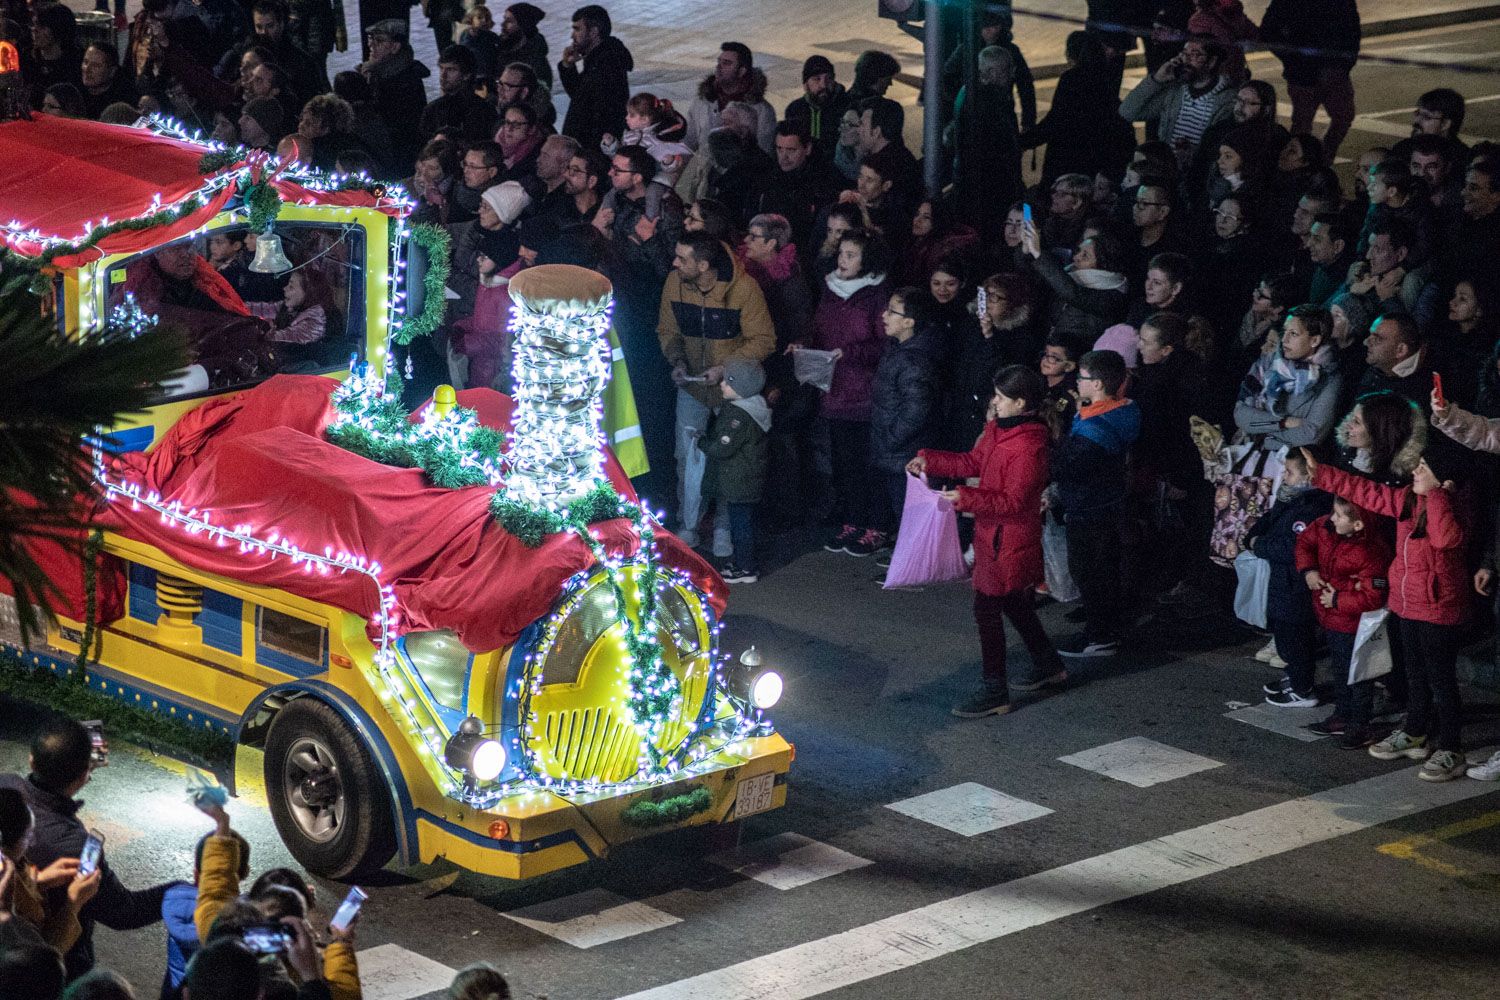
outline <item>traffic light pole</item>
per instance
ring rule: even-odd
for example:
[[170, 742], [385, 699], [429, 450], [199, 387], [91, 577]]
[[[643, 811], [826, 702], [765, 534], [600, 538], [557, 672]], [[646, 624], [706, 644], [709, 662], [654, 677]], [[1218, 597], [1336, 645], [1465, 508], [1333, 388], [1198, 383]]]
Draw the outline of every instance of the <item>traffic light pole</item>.
[[924, 40], [924, 82], [923, 91], [924, 125], [923, 147], [924, 181], [930, 197], [939, 193], [944, 172], [942, 168], [942, 132], [945, 115], [941, 107], [943, 56], [941, 10], [940, 0], [925, 0]]

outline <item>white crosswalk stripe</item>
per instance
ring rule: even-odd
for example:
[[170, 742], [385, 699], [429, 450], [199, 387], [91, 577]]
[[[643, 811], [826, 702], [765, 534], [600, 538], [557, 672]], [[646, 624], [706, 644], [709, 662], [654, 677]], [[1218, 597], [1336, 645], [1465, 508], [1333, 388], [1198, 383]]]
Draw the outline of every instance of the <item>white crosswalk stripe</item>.
[[597, 888], [526, 907], [502, 914], [508, 919], [581, 949], [586, 949], [680, 923], [682, 919], [663, 912], [643, 903], [631, 900], [607, 890]]
[[796, 833], [787, 832], [760, 840], [734, 851], [721, 853], [707, 859], [715, 864], [779, 890], [790, 890], [822, 879], [870, 865], [872, 861]]
[[974, 782], [968, 782], [889, 804], [887, 808], [930, 824], [970, 837], [1050, 814], [1054, 810], [1006, 794]]
[[1224, 717], [1304, 742], [1314, 742], [1327, 737], [1308, 731], [1307, 726], [1324, 718], [1330, 713], [1327, 706], [1308, 708], [1284, 708], [1261, 703], [1224, 713]]
[[1223, 766], [1221, 762], [1169, 746], [1144, 737], [1136, 736], [1056, 759], [1060, 761], [1142, 788], [1177, 779], [1198, 772]]
[[363, 1000], [411, 1000], [439, 990], [446, 990], [456, 971], [447, 966], [395, 944], [386, 944], [358, 952], [357, 956]]

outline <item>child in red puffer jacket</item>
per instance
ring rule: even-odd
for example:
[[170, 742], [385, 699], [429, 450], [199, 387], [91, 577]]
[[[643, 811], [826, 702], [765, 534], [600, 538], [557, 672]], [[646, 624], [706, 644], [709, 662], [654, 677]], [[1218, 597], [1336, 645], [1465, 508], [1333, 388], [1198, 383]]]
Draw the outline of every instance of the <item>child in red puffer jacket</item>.
[[1372, 512], [1397, 519], [1395, 554], [1389, 572], [1389, 603], [1394, 640], [1400, 644], [1409, 687], [1408, 711], [1402, 728], [1369, 748], [1372, 756], [1387, 760], [1403, 758], [1426, 761], [1418, 775], [1428, 781], [1447, 781], [1464, 775], [1467, 763], [1461, 751], [1462, 705], [1456, 677], [1456, 663], [1462, 625], [1468, 614], [1470, 576], [1465, 558], [1465, 527], [1455, 512], [1454, 484], [1459, 475], [1459, 460], [1451, 452], [1429, 447], [1413, 474], [1411, 486], [1391, 487], [1318, 463], [1305, 450], [1316, 487], [1345, 498]]
[[1393, 555], [1384, 540], [1366, 526], [1374, 524], [1374, 516], [1341, 496], [1335, 499], [1332, 513], [1316, 519], [1296, 538], [1295, 563], [1312, 595], [1314, 611], [1326, 639], [1337, 692], [1333, 715], [1309, 728], [1322, 735], [1340, 735], [1343, 748], [1356, 749], [1375, 742], [1368, 734], [1373, 701], [1373, 680], [1348, 684], [1350, 663], [1362, 614], [1384, 607], [1388, 590], [1387, 572]]
[[[1067, 681], [1060, 657], [1036, 615], [1032, 593], [1043, 576], [1041, 495], [1047, 484], [1049, 432], [1038, 411], [1045, 397], [1045, 383], [1037, 371], [1019, 364], [1002, 368], [994, 377], [995, 393], [989, 408], [989, 421], [974, 448], [967, 453], [922, 449], [907, 466], [908, 473], [950, 479], [979, 478], [978, 487], [962, 486], [945, 493], [958, 511], [974, 513], [974, 614], [979, 631], [983, 672], [982, 687], [972, 698], [954, 707], [951, 714], [968, 719], [1009, 712], [1008, 690], [1033, 691]], [[1031, 680], [1007, 680], [1005, 618], [1017, 629], [1034, 663]]]

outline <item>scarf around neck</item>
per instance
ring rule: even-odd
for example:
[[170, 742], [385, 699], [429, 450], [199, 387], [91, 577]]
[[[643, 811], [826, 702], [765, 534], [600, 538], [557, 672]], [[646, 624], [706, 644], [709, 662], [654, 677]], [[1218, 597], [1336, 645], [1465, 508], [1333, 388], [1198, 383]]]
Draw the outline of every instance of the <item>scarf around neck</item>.
[[841, 299], [847, 300], [860, 289], [877, 285], [884, 281], [884, 274], [869, 274], [851, 279], [840, 279], [835, 272], [831, 272], [826, 279], [827, 287]]
[[1289, 362], [1279, 350], [1273, 354], [1260, 356], [1248, 372], [1238, 400], [1268, 412], [1276, 412], [1276, 405], [1286, 399], [1301, 395], [1313, 388], [1332, 359], [1332, 348], [1322, 344], [1310, 359]]

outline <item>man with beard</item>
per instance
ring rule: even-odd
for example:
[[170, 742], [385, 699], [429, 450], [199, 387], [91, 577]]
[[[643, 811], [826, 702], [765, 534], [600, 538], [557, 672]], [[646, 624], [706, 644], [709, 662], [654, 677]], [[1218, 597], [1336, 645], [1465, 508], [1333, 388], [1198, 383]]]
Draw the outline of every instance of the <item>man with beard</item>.
[[621, 135], [625, 130], [625, 111], [629, 96], [628, 74], [634, 67], [633, 57], [626, 46], [611, 34], [612, 26], [608, 12], [602, 6], [591, 4], [576, 10], [572, 23], [572, 43], [564, 50], [558, 69], [560, 80], [571, 101], [562, 131], [577, 140], [586, 149], [597, 148], [604, 134]]
[[302, 95], [320, 94], [329, 91], [329, 82], [323, 66], [311, 56], [296, 46], [286, 32], [289, 12], [284, 0], [256, 0], [252, 12], [254, 34], [226, 52], [218, 63], [215, 72], [221, 80], [232, 81], [238, 76], [242, 57], [247, 50], [260, 45], [270, 52], [276, 62], [291, 80], [293, 90]]
[[785, 114], [786, 122], [803, 122], [815, 148], [822, 159], [831, 164], [838, 141], [840, 121], [850, 106], [850, 98], [845, 88], [836, 82], [833, 64], [825, 56], [813, 55], [805, 61], [802, 68], [804, 95], [788, 104]]
[[757, 119], [754, 135], [756, 143], [769, 156], [774, 152], [775, 111], [764, 98], [767, 82], [764, 72], [754, 68], [752, 51], [744, 44], [732, 41], [723, 43], [714, 72], [704, 79], [686, 115], [687, 129], [684, 143], [696, 152], [711, 131], [722, 124], [720, 117], [726, 105], [737, 102], [746, 104], [755, 111]]
[[546, 16], [542, 10], [530, 3], [522, 2], [510, 5], [503, 13], [499, 27], [499, 46], [497, 57], [499, 66], [519, 62], [530, 67], [544, 87], [550, 91], [553, 81], [552, 71], [548, 59], [548, 48], [546, 40], [538, 31], [537, 24]]
[[474, 87], [477, 60], [471, 50], [459, 45], [451, 44], [442, 50], [439, 60], [439, 83], [441, 95], [426, 106], [420, 119], [420, 131], [424, 141], [429, 141], [439, 133], [464, 142], [475, 142], [490, 138], [495, 134], [497, 116], [493, 106], [476, 95]]

